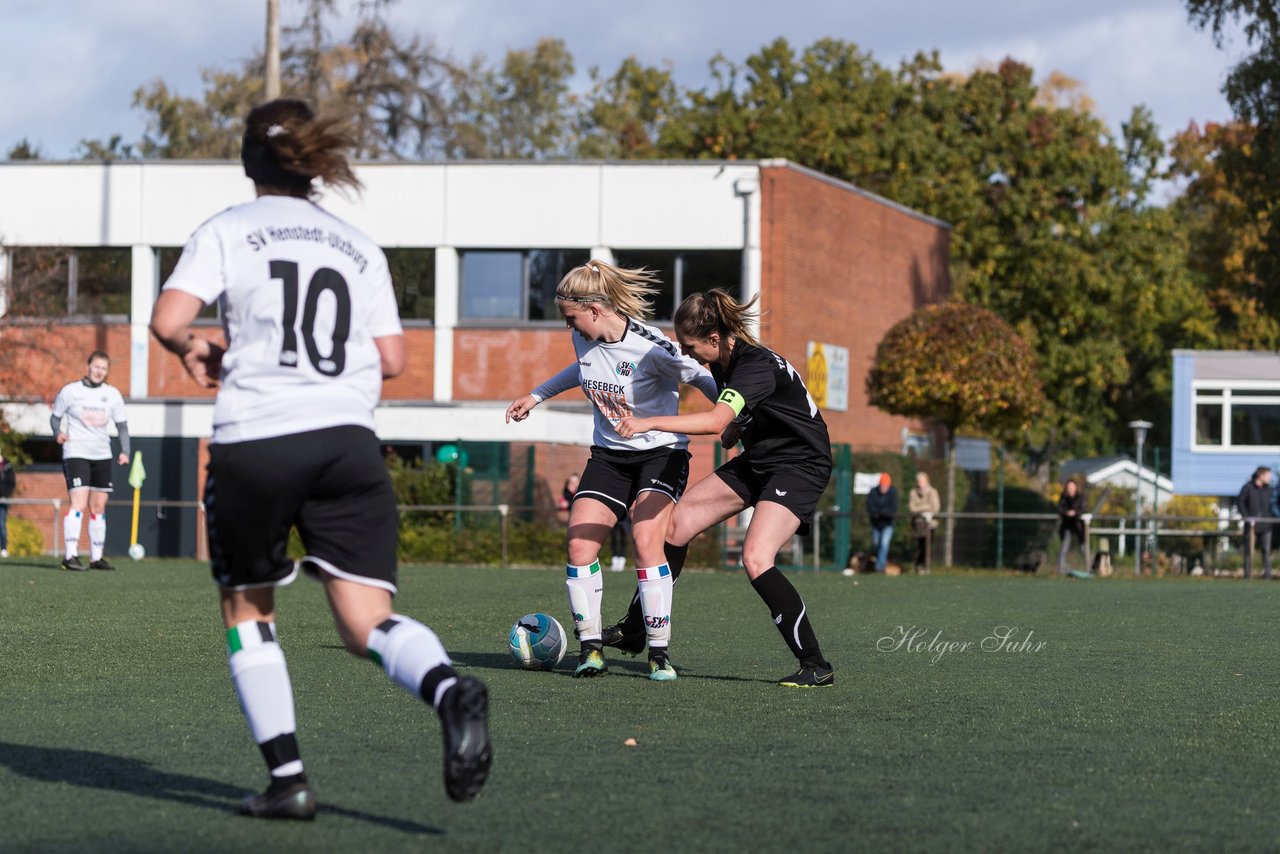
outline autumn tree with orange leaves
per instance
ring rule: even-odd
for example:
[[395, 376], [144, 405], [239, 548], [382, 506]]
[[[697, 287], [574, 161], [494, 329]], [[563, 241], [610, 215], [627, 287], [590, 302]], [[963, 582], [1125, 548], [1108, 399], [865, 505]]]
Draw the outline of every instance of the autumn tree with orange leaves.
[[[892, 414], [925, 419], [941, 424], [947, 431], [948, 476], [947, 513], [955, 512], [955, 438], [959, 430], [970, 429], [1000, 439], [1012, 438], [1024, 432], [1044, 406], [1044, 393], [1038, 376], [1036, 354], [1009, 324], [985, 308], [955, 302], [921, 308], [891, 328], [879, 344], [866, 383], [869, 403]], [[944, 561], [950, 566], [953, 552], [954, 517], [947, 516]]]

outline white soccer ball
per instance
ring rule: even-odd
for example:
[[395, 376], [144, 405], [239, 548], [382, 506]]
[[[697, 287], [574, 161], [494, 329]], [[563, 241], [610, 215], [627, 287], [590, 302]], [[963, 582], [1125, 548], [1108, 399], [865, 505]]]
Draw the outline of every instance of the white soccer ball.
[[563, 659], [567, 646], [567, 638], [561, 625], [552, 617], [543, 613], [532, 613], [522, 617], [511, 627], [508, 638], [510, 654], [515, 662], [524, 669], [537, 670], [551, 670]]
[[134, 543], [129, 547], [128, 552], [129, 556], [136, 561], [145, 558], [145, 549], [141, 543]]

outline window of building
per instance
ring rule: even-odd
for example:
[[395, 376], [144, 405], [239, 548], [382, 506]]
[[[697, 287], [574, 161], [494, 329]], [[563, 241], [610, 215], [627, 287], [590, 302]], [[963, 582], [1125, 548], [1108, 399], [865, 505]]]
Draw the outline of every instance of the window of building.
[[460, 317], [465, 320], [556, 321], [561, 317], [555, 305], [555, 291], [559, 282], [569, 270], [588, 262], [589, 254], [586, 250], [564, 249], [537, 249], [533, 250], [471, 250], [460, 252], [461, 278]]
[[741, 252], [736, 250], [615, 250], [615, 257], [619, 265], [625, 267], [643, 267], [654, 272], [661, 280], [660, 292], [653, 299], [653, 320], [670, 322], [676, 308], [685, 297], [697, 292], [704, 292], [714, 287], [719, 287], [738, 297], [741, 293]]
[[1199, 448], [1266, 449], [1280, 449], [1280, 384], [1267, 385], [1256, 383], [1243, 387], [1220, 384], [1197, 386], [1194, 392], [1194, 446]]
[[434, 322], [435, 288], [435, 250], [422, 248], [392, 248], [385, 250], [401, 320]]
[[82, 318], [112, 316], [128, 317], [131, 298], [131, 251], [127, 248], [14, 247], [10, 250], [11, 272], [7, 299], [8, 311], [13, 316]]
[[[159, 247], [154, 250], [155, 254], [157, 270], [157, 287], [161, 289], [172, 274], [181, 256], [183, 247]], [[214, 303], [206, 306], [197, 316], [197, 321], [220, 321], [220, 305], [216, 300]]]
[[63, 457], [62, 446], [58, 444], [53, 436], [31, 436], [24, 440], [21, 447], [28, 458], [29, 462], [23, 466], [23, 471], [50, 471], [61, 470]]

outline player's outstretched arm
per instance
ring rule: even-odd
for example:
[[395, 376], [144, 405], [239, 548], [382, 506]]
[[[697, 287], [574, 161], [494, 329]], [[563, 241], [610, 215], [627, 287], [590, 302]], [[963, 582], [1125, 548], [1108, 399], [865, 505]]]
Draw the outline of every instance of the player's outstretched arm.
[[641, 418], [630, 416], [623, 418], [615, 424], [615, 430], [621, 438], [626, 439], [638, 434], [654, 430], [692, 435], [723, 434], [726, 428], [733, 420], [736, 414], [731, 406], [720, 401], [712, 410], [682, 415]]
[[162, 291], [154, 306], [150, 327], [154, 336], [166, 349], [180, 357], [184, 367], [196, 383], [207, 388], [216, 387], [224, 351], [222, 347], [206, 339], [194, 336], [190, 330], [190, 325], [204, 307], [204, 303], [194, 295], [175, 289]]
[[580, 368], [576, 360], [539, 386], [532, 392], [512, 402], [506, 412], [506, 422], [525, 420], [531, 411], [537, 404], [558, 394], [580, 384], [581, 380]]

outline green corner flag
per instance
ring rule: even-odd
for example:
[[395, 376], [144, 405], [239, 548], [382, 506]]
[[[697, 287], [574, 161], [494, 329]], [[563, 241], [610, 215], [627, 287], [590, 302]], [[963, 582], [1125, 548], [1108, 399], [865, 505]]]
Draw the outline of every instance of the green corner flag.
[[143, 464], [141, 451], [135, 451], [127, 482], [133, 489], [141, 489], [146, 477], [145, 469]]

